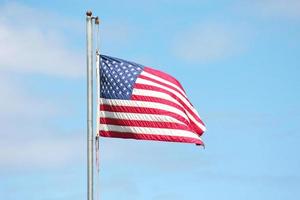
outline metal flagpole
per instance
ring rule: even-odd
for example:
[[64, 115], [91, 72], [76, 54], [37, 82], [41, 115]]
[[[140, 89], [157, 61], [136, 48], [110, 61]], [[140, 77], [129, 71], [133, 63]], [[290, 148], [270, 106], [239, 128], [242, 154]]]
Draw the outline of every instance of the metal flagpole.
[[93, 136], [93, 84], [93, 29], [92, 31], [93, 27], [92, 21], [93, 19], [91, 10], [86, 13], [86, 29], [87, 51], [87, 200], [93, 200]]

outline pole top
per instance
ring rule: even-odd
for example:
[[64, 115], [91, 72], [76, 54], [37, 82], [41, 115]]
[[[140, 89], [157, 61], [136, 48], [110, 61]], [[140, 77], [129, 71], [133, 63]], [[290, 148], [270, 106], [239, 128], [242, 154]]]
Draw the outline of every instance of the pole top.
[[91, 12], [90, 10], [86, 12], [86, 15], [90, 17], [92, 16], [92, 10]]
[[100, 23], [100, 21], [98, 15], [95, 19], [95, 24], [99, 25]]

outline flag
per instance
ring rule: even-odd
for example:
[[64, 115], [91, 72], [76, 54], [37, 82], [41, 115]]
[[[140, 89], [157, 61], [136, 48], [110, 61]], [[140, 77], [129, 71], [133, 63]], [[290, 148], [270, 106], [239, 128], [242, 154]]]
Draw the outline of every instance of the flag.
[[127, 61], [117, 58], [101, 55], [98, 68], [98, 88], [98, 134], [104, 137], [127, 138], [142, 140], [149, 140], [174, 142], [193, 143], [199, 145], [204, 145], [200, 137], [206, 129], [204, 124], [200, 118], [198, 113], [188, 99], [184, 90], [180, 83], [173, 77], [161, 71], [132, 62]]

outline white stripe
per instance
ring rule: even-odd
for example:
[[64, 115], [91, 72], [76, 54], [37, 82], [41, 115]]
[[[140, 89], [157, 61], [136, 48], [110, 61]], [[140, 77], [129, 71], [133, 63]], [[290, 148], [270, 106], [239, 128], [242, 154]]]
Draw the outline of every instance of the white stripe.
[[100, 130], [107, 131], [127, 132], [138, 134], [139, 133], [145, 134], [162, 135], [170, 136], [187, 137], [196, 139], [201, 140], [201, 138], [196, 134], [192, 132], [184, 130], [172, 129], [159, 128], [139, 127], [127, 126], [123, 126], [104, 124], [100, 124]]
[[186, 119], [188, 122], [189, 120], [185, 113], [180, 110], [176, 108], [165, 104], [154, 102], [148, 102], [131, 100], [113, 99], [109, 99], [99, 98], [100, 104], [114, 105], [117, 106], [141, 107], [146, 108], [159, 109], [174, 113], [179, 115]]
[[[136, 83], [142, 84], [146, 85], [160, 87], [158, 88], [164, 89], [170, 92], [181, 99], [187, 106], [192, 107], [190, 104], [182, 94], [172, 89], [157, 83], [142, 78], [138, 78], [136, 81]], [[196, 112], [195, 114], [197, 114]]]
[[132, 95], [136, 95], [145, 96], [161, 98], [172, 102], [176, 104], [182, 108], [183, 109], [184, 109], [182, 105], [175, 99], [169, 95], [163, 92], [156, 91], [143, 89], [138, 89], [134, 88], [132, 94]]
[[[162, 78], [157, 76], [144, 71], [141, 74], [145, 76], [156, 80], [172, 86], [176, 88], [180, 91], [186, 96], [183, 90], [176, 85]], [[187, 113], [188, 115], [194, 123], [198, 126], [204, 131], [206, 130], [206, 127], [204, 126], [197, 120], [188, 112]], [[187, 106], [200, 118], [200, 117], [197, 111], [191, 106], [189, 102], [185, 99], [184, 100], [182, 99]]]
[[[184, 109], [187, 112], [185, 112], [189, 119], [190, 119], [202, 130], [204, 131], [206, 130], [205, 126], [204, 126], [197, 120], [196, 120], [194, 116], [190, 114], [190, 112], [183, 107], [181, 103], [176, 100], [176, 99], [169, 95], [163, 92], [161, 92], [150, 90], [138, 89], [134, 88], [132, 94], [134, 95], [147, 96], [152, 97], [156, 97], [171, 101]], [[192, 111], [196, 111], [195, 110], [186, 99], [181, 99]], [[195, 114], [199, 116], [197, 112]], [[189, 121], [191, 120], [187, 120]], [[187, 103], [189, 104], [186, 104]]]
[[156, 122], [170, 122], [179, 123], [183, 125], [187, 125], [182, 122], [174, 118], [168, 116], [162, 115], [149, 114], [133, 113], [114, 112], [104, 111], [100, 111], [100, 117], [110, 118], [124, 120], [138, 120]]
[[166, 80], [160, 77], [144, 71], [140, 74], [145, 76], [156, 80], [171, 86], [177, 89], [184, 95], [185, 95], [185, 92], [179, 87], [173, 83]]

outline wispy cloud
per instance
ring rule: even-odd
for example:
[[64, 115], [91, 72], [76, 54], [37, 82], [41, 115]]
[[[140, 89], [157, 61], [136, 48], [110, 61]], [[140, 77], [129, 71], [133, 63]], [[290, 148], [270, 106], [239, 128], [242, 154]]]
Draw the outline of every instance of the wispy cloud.
[[76, 136], [70, 137], [63, 137], [47, 136], [32, 138], [34, 137], [29, 137], [25, 140], [24, 137], [19, 138], [14, 136], [9, 138], [8, 137], [1, 139], [0, 144], [0, 169], [10, 168], [11, 169], [20, 169], [24, 170], [41, 168], [39, 169], [51, 169], [64, 166], [71, 164], [75, 162], [83, 162], [84, 154], [84, 138]]
[[0, 169], [33, 169], [40, 168], [45, 169], [67, 165], [78, 160], [82, 161], [83, 157], [84, 139], [76, 133], [72, 133], [72, 137], [68, 137], [60, 130], [55, 129], [55, 127], [49, 128], [46, 124], [56, 118], [60, 119], [65, 115], [63, 109], [65, 100], [62, 98], [54, 97], [60, 101], [55, 101], [50, 98], [41, 98], [38, 94], [30, 92], [23, 86], [21, 82], [16, 80], [7, 74], [0, 73], [0, 90], [1, 94], [0, 105], [0, 119], [1, 123], [0, 142]]
[[[85, 74], [85, 45], [77, 44], [78, 47], [82, 46], [82, 52], [78, 51], [71, 42], [77, 41], [76, 34], [84, 37], [84, 27], [79, 27], [84, 24], [78, 22], [45, 10], [41, 10], [17, 3], [9, 3], [0, 6], [0, 44], [0, 91], [1, 95], [0, 102], [1, 139], [0, 144], [0, 168], [5, 169], [9, 168], [16, 169], [34, 169], [38, 168], [45, 169], [66, 165], [78, 160], [82, 163], [85, 143], [82, 137], [75, 131], [68, 138], [66, 133], [62, 131], [63, 127], [50, 127], [49, 124], [53, 121], [64, 121], [61, 123], [67, 123], [64, 118], [70, 110], [70, 99], [75, 97], [67, 96], [49, 95], [46, 97], [37, 91], [33, 91], [19, 79], [26, 80], [33, 75], [43, 75], [49, 82], [60, 80], [68, 81], [71, 79], [81, 77]], [[114, 24], [106, 27], [102, 35], [108, 41], [110, 46], [116, 46], [120, 47], [121, 40], [130, 36], [130, 30], [125, 26]], [[45, 91], [50, 86], [45, 85]], [[57, 77], [64, 79], [51, 79]], [[67, 91], [72, 88], [66, 88]]]
[[244, 12], [260, 17], [269, 18], [282, 19], [286, 19], [299, 20], [300, 18], [300, 1], [298, 0], [255, 0], [253, 1], [242, 1], [237, 4], [237, 10], [239, 10], [239, 12]]
[[[47, 75], [43, 77], [55, 78], [58, 77], [70, 79], [84, 76], [84, 58], [76, 48], [71, 44], [71, 40], [82, 34], [79, 29], [80, 24], [75, 21], [48, 11], [30, 7], [17, 3], [8, 3], [0, 6], [0, 67], [0, 90], [1, 94], [0, 103], [1, 138], [0, 145], [0, 169], [20, 169], [51, 168], [65, 165], [83, 157], [83, 149], [78, 146], [84, 147], [83, 139], [74, 132], [70, 138], [60, 128], [47, 126], [48, 123], [54, 120], [63, 120], [66, 114], [67, 106], [71, 105], [66, 100], [66, 96], [48, 95], [47, 98], [39, 92], [31, 90], [28, 86], [29, 85], [22, 83], [31, 77], [27, 75]], [[71, 33], [74, 35], [67, 35]]]
[[63, 17], [60, 18], [53, 14], [45, 12], [19, 4], [12, 3], [4, 5], [0, 8], [1, 15], [0, 20], [0, 41], [1, 45], [0, 50], [0, 65], [2, 70], [21, 73], [32, 73], [43, 74], [62, 77], [81, 77], [84, 73], [84, 57], [75, 50], [70, 43], [66, 34], [60, 32], [67, 27], [74, 32], [77, 30], [78, 24], [72, 20], [68, 20]]
[[45, 119], [45, 117], [49, 117], [61, 113], [59, 109], [55, 103], [48, 99], [39, 97], [27, 91], [24, 87], [20, 82], [15, 80], [10, 76], [6, 72], [4, 75], [3, 71], [0, 76], [0, 89], [1, 95], [0, 102], [0, 111], [1, 109], [0, 118], [3, 123], [16, 118], [29, 119], [34, 118]]
[[205, 23], [198, 25], [196, 25], [177, 35], [173, 42], [172, 50], [178, 57], [187, 61], [196, 62], [208, 62], [217, 61], [236, 55], [240, 54], [245, 48], [245, 42], [242, 41], [246, 36], [239, 27], [237, 27], [220, 23]]

